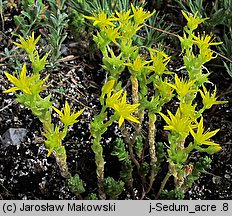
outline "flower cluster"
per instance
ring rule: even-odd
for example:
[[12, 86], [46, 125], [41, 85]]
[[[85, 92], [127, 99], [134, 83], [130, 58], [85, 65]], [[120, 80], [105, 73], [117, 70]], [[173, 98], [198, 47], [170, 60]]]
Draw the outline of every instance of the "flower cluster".
[[40, 97], [40, 92], [49, 86], [43, 84], [49, 79], [49, 74], [45, 79], [41, 80], [39, 72], [45, 68], [46, 61], [47, 55], [40, 59], [38, 51], [35, 50], [35, 47], [40, 38], [40, 35], [34, 40], [34, 31], [31, 36], [26, 39], [26, 40], [20, 36], [20, 40], [21, 44], [17, 43], [14, 44], [26, 51], [31, 62], [31, 66], [33, 71], [30, 76], [27, 76], [27, 71], [26, 64], [23, 64], [22, 69], [18, 76], [14, 76], [5, 71], [5, 74], [8, 80], [15, 86], [3, 92], [8, 93], [18, 91], [22, 93], [17, 95], [17, 101], [26, 107], [31, 110], [34, 115], [37, 116], [43, 125], [43, 134], [46, 139], [45, 141], [45, 145], [48, 150], [48, 156], [54, 152], [56, 159], [61, 171], [61, 175], [65, 177], [65, 178], [71, 176], [67, 168], [66, 159], [66, 152], [62, 142], [66, 135], [68, 130], [68, 126], [71, 126], [79, 120], [76, 120], [82, 113], [85, 110], [83, 109], [76, 113], [75, 112], [71, 113], [70, 107], [67, 101], [65, 104], [64, 113], [54, 107], [53, 108], [60, 116], [60, 120], [63, 122], [64, 126], [63, 131], [60, 126], [55, 125], [52, 123], [52, 103], [50, 100], [51, 94], [44, 98]]
[[[150, 12], [131, 4], [131, 9], [115, 12], [110, 14], [103, 10], [95, 11], [92, 16], [83, 16], [92, 22], [99, 29], [93, 37], [103, 56], [103, 69], [107, 72], [106, 81], [102, 88], [99, 100], [101, 108], [99, 114], [94, 116], [93, 120], [90, 124], [90, 131], [92, 144], [91, 148], [95, 155], [96, 172], [98, 183], [98, 196], [102, 199], [106, 199], [106, 194], [111, 198], [117, 198], [124, 189], [124, 185], [129, 188], [131, 195], [135, 198], [133, 180], [134, 176], [140, 176], [142, 188], [143, 195], [150, 193], [154, 183], [164, 160], [169, 164], [167, 173], [156, 196], [158, 198], [170, 176], [173, 176], [175, 189], [184, 193], [189, 184], [189, 179], [198, 168], [197, 161], [194, 165], [189, 163], [190, 154], [193, 150], [213, 154], [221, 150], [221, 146], [210, 139], [218, 133], [219, 129], [213, 130], [205, 129], [204, 119], [202, 113], [216, 104], [223, 104], [227, 102], [218, 100], [216, 86], [212, 93], [205, 84], [208, 80], [209, 71], [204, 67], [205, 63], [216, 57], [210, 49], [210, 46], [219, 45], [211, 34], [194, 32], [200, 24], [206, 20], [198, 17], [197, 13], [193, 15], [182, 12], [188, 23], [184, 28], [183, 37], [179, 36], [184, 63], [185, 75], [172, 72], [168, 65], [171, 58], [162, 50], [143, 45], [144, 40], [138, 33], [142, 28], [144, 24], [156, 11]], [[51, 94], [43, 98], [40, 93], [49, 86], [45, 84], [49, 76], [44, 79], [40, 79], [40, 72], [45, 69], [47, 54], [40, 58], [36, 46], [41, 36], [35, 37], [34, 33], [25, 39], [19, 35], [19, 43], [13, 43], [18, 47], [25, 50], [31, 62], [31, 75], [27, 73], [26, 64], [23, 64], [21, 71], [15, 76], [5, 71], [5, 76], [14, 86], [4, 91], [4, 93], [21, 92], [16, 95], [17, 101], [29, 109], [41, 122], [43, 126], [43, 134], [48, 152], [47, 156], [54, 155], [62, 176], [69, 179], [68, 184], [73, 192], [78, 193], [84, 192], [83, 184], [78, 174], [72, 178], [67, 166], [65, 146], [61, 145], [68, 132], [69, 127], [75, 124], [85, 108], [78, 111], [70, 109], [72, 105], [66, 101], [63, 108], [59, 109], [52, 105]], [[103, 134], [116, 122], [118, 123], [121, 139], [112, 144], [114, 149], [112, 155], [117, 156], [121, 164], [120, 180], [118, 181], [111, 177], [105, 178], [104, 173], [105, 157], [102, 142]], [[159, 116], [161, 116], [165, 123], [163, 129], [169, 131], [167, 140], [160, 142], [156, 127], [161, 122]], [[175, 100], [174, 108], [164, 109], [165, 104]], [[54, 111], [58, 114], [60, 122], [55, 124], [53, 118]], [[123, 80], [125, 75], [128, 79], [126, 84]], [[124, 122], [130, 121], [130, 127]], [[144, 153], [149, 153], [149, 157], [145, 157]], [[202, 101], [198, 104], [196, 98]], [[194, 52], [196, 47], [199, 52]], [[205, 159], [207, 165], [209, 160]]]
[[[199, 24], [203, 23], [207, 18], [203, 19], [198, 17], [197, 13], [193, 15], [182, 12], [187, 21], [183, 36], [178, 36], [181, 44], [184, 63], [184, 67], [188, 74], [185, 78], [181, 78], [178, 74], [173, 75], [168, 68], [170, 57], [161, 50], [143, 46], [136, 42], [137, 36], [137, 32], [142, 28], [145, 21], [154, 14], [146, 11], [141, 7], [135, 7], [131, 4], [131, 9], [124, 11], [118, 11], [108, 15], [103, 11], [93, 15], [84, 17], [95, 22], [92, 24], [98, 26], [99, 30], [94, 37], [94, 40], [103, 54], [103, 68], [109, 73], [108, 80], [103, 87], [100, 102], [102, 106], [101, 112], [92, 125], [92, 131], [94, 139], [94, 150], [98, 155], [97, 148], [101, 149], [101, 160], [103, 163], [102, 149], [100, 142], [101, 135], [106, 131], [108, 126], [112, 124], [112, 121], [118, 121], [122, 133], [128, 146], [130, 155], [138, 170], [142, 170], [141, 165], [136, 159], [133, 148], [137, 135], [141, 135], [141, 125], [147, 113], [148, 125], [148, 138], [150, 162], [150, 180], [148, 192], [152, 188], [152, 184], [157, 173], [157, 163], [159, 156], [156, 151], [155, 130], [156, 117], [159, 113], [166, 123], [164, 130], [170, 131], [168, 138], [170, 147], [167, 151], [167, 160], [169, 163], [169, 174], [174, 176], [176, 187], [180, 188], [185, 185], [186, 176], [185, 171], [185, 166], [190, 153], [193, 149], [211, 154], [215, 153], [221, 149], [220, 145], [210, 140], [219, 130], [205, 131], [203, 125], [203, 119], [202, 114], [204, 110], [212, 107], [212, 105], [226, 103], [221, 101], [216, 101], [216, 87], [212, 94], [208, 92], [204, 85], [208, 80], [208, 72], [203, 65], [210, 60], [215, 57], [209, 47], [213, 45], [217, 45], [221, 44], [213, 41], [212, 35], [194, 33]], [[128, 71], [130, 78], [132, 104], [127, 103], [127, 91], [122, 88], [120, 78], [123, 71]], [[164, 105], [170, 101], [175, 95], [179, 101], [177, 110], [174, 115], [169, 109], [166, 116], [162, 110]], [[122, 126], [125, 119], [135, 123], [133, 136]], [[202, 99], [203, 107], [201, 108], [195, 104], [195, 99], [199, 94]], [[107, 122], [106, 118], [109, 116], [107, 108], [113, 109], [114, 113]], [[197, 55], [194, 51], [194, 45], [200, 49]], [[141, 140], [139, 149], [143, 149], [143, 140]], [[192, 136], [192, 142], [187, 141], [188, 136]], [[102, 163], [98, 163], [97, 166], [102, 166]]]

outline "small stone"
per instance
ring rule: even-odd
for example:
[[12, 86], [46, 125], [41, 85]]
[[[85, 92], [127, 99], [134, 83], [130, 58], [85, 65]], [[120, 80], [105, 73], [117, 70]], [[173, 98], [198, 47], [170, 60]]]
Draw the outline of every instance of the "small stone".
[[24, 128], [9, 128], [2, 136], [2, 142], [3, 148], [5, 148], [11, 144], [14, 145], [19, 145], [26, 140], [26, 137], [28, 130]]
[[212, 182], [215, 184], [220, 184], [221, 182], [221, 181], [220, 177], [216, 176], [215, 175], [212, 179]]

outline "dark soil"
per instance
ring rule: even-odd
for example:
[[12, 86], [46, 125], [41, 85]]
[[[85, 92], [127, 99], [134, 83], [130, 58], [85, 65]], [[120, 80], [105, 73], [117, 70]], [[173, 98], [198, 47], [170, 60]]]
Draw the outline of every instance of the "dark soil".
[[[43, 138], [41, 134], [42, 125], [37, 118], [33, 116], [31, 112], [17, 103], [13, 94], [3, 94], [2, 91], [9, 88], [10, 84], [6, 79], [2, 71], [6, 71], [13, 72], [12, 63], [12, 59], [6, 59], [1, 57], [0, 84], [0, 137], [8, 128], [24, 128], [28, 129], [27, 140], [23, 143], [17, 146], [11, 145], [4, 149], [0, 140], [0, 199], [78, 199], [68, 188], [66, 180], [60, 175], [58, 167], [53, 156], [47, 157], [47, 151], [43, 143]], [[52, 94], [52, 98], [55, 107], [61, 107], [65, 100], [69, 101], [76, 110], [87, 107], [80, 119], [70, 130], [63, 143], [66, 149], [68, 166], [72, 175], [78, 173], [85, 184], [88, 193], [97, 193], [97, 179], [96, 179], [94, 155], [91, 149], [91, 142], [89, 128], [95, 114], [98, 114], [99, 108], [99, 100], [100, 91], [105, 79], [105, 73], [100, 66], [101, 60], [99, 55], [95, 55], [95, 59], [90, 57], [87, 50], [79, 48], [70, 36], [69, 39], [65, 41], [64, 45], [68, 50], [68, 54], [76, 56], [73, 60], [67, 61], [62, 61], [56, 70], [46, 69], [41, 76], [46, 76], [47, 72], [51, 74], [49, 78], [50, 85], [48, 89], [44, 91], [44, 95]], [[215, 62], [214, 65], [207, 66], [212, 72], [210, 76], [210, 81], [216, 85], [218, 90], [218, 100], [229, 100], [228, 104], [215, 106], [204, 114], [205, 124], [213, 130], [220, 128], [219, 132], [213, 139], [216, 143], [220, 143], [222, 147], [222, 151], [212, 156], [212, 167], [207, 173], [203, 173], [199, 180], [196, 181], [193, 186], [186, 194], [186, 199], [232, 199], [232, 116], [232, 108], [231, 104], [232, 92], [232, 80], [226, 72], [224, 68], [220, 66], [220, 62]], [[112, 143], [116, 137], [121, 135], [115, 123], [105, 135], [102, 143], [104, 148], [106, 176], [119, 177], [120, 166], [116, 158], [110, 155], [112, 148]], [[0, 44], [0, 53], [3, 53], [5, 47], [12, 48], [12, 42], [10, 32], [15, 28], [9, 15], [8, 21], [4, 25], [8, 26], [3, 35]], [[173, 68], [179, 68], [178, 62], [172, 62], [170, 66]], [[129, 196], [125, 191], [120, 198], [125, 199]], [[173, 15], [169, 12], [169, 20]], [[159, 121], [157, 127], [162, 127]], [[55, 114], [54, 119], [58, 119]]]

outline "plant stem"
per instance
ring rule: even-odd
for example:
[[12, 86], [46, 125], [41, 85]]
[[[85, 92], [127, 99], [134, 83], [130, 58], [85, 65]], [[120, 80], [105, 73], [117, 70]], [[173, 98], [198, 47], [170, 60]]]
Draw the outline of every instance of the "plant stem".
[[0, 13], [2, 24], [2, 30], [0, 31], [4, 32], [5, 27], [5, 23], [3, 13], [3, 4], [2, 0], [0, 0]]
[[67, 179], [71, 177], [71, 173], [69, 171], [66, 160], [66, 156], [65, 154], [65, 158], [60, 158], [56, 153], [55, 151], [54, 155], [56, 160], [57, 165], [58, 165], [60, 170], [61, 176]]
[[84, 200], [81, 194], [79, 193], [74, 193], [76, 197], [80, 200]]
[[131, 78], [132, 88], [132, 96], [133, 104], [135, 104], [139, 103], [138, 90], [139, 87], [138, 80], [135, 76], [131, 75], [130, 80]]
[[[124, 123], [121, 128], [121, 131], [126, 143], [128, 144], [128, 146], [130, 157], [133, 162], [135, 165], [138, 172], [138, 173], [140, 172], [140, 168], [141, 168], [140, 164], [136, 158], [133, 151], [133, 145], [135, 141], [137, 139], [134, 139], [134, 142], [130, 138], [130, 134], [128, 130], [126, 129]], [[145, 177], [144, 175], [140, 175], [142, 183], [142, 185], [145, 185], [146, 183]]]
[[[135, 128], [134, 126], [135, 131], [133, 135], [131, 143], [132, 143], [132, 146], [136, 141], [137, 136], [140, 134], [142, 124], [144, 117], [144, 109], [140, 109], [139, 111], [135, 112], [135, 114], [138, 118], [140, 122], [140, 124], [136, 124]], [[134, 76], [133, 75], [129, 78], [131, 79], [132, 87], [132, 96], [133, 104], [138, 104], [139, 102], [139, 98], [138, 94], [139, 86], [138, 79]]]
[[98, 190], [99, 198], [103, 200], [107, 198], [106, 197], [104, 190], [104, 162], [103, 153], [103, 149], [100, 143], [101, 137], [101, 135], [98, 135], [93, 141], [92, 149], [95, 154], [95, 162], [97, 167], [96, 170], [98, 182]]
[[100, 143], [102, 136], [102, 135], [107, 129], [114, 121], [116, 117], [115, 115], [111, 116], [109, 120], [105, 123], [103, 123], [103, 122], [105, 118], [105, 114], [104, 112], [106, 107], [102, 107], [102, 109], [100, 113], [96, 118], [99, 124], [101, 121], [101, 127], [95, 128], [91, 131], [93, 132], [91, 133], [94, 138], [93, 142], [92, 147], [91, 147], [95, 155], [95, 163], [97, 167], [96, 170], [98, 181], [98, 194], [100, 199], [104, 200], [106, 199], [106, 195], [104, 191], [104, 166], [103, 149], [101, 144]]
[[142, 124], [144, 117], [144, 109], [140, 109], [137, 114], [138, 115], [138, 119], [140, 122], [140, 124], [136, 124], [136, 126], [134, 128], [135, 131], [132, 138], [132, 144], [133, 146], [136, 141], [137, 137], [140, 133], [141, 132]]
[[150, 112], [148, 115], [149, 117], [149, 129], [148, 136], [149, 144], [150, 162], [151, 169], [150, 180], [149, 186], [146, 192], [147, 193], [149, 193], [152, 188], [153, 183], [155, 179], [156, 174], [156, 165], [157, 159], [156, 155], [155, 142], [155, 128], [156, 116], [155, 114]]
[[[126, 129], [124, 124], [123, 123], [122, 132], [123, 134], [125, 139], [128, 144], [128, 145], [130, 156], [132, 160], [136, 166], [139, 171], [140, 165], [138, 161], [137, 161], [133, 152], [133, 145], [139, 132], [140, 124], [139, 124], [134, 128], [136, 128], [132, 139], [130, 139], [130, 133]], [[138, 91], [138, 80], [135, 76], [131, 75], [130, 77], [132, 85], [132, 96], [133, 104], [137, 104], [139, 102]], [[135, 112], [135, 114], [138, 118], [138, 112]]]
[[156, 199], [158, 199], [167, 182], [170, 176], [172, 175], [170, 171], [169, 170], [162, 182], [159, 190], [155, 198]]
[[121, 128], [121, 131], [126, 143], [128, 144], [128, 146], [130, 157], [133, 162], [135, 165], [138, 171], [140, 169], [140, 165], [136, 158], [135, 157], [134, 153], [133, 152], [133, 146], [132, 142], [130, 138], [130, 134], [128, 130], [125, 127], [125, 126], [124, 122]]

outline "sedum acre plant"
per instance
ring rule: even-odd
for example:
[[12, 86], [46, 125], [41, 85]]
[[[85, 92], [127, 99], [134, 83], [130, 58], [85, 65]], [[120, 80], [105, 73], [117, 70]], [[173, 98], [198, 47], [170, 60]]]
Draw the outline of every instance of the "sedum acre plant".
[[[194, 32], [205, 19], [198, 18], [196, 13], [194, 16], [182, 12], [187, 21], [187, 26], [185, 26], [183, 36], [179, 36], [181, 44], [184, 67], [188, 74], [184, 79], [179, 75], [169, 71], [167, 66], [171, 57], [160, 50], [136, 44], [137, 33], [143, 26], [145, 21], [154, 14], [146, 11], [141, 7], [135, 7], [131, 4], [131, 9], [124, 11], [116, 11], [110, 15], [103, 11], [95, 11], [93, 16], [84, 16], [98, 28], [94, 40], [103, 54], [102, 66], [108, 74], [106, 82], [102, 89], [100, 100], [102, 108], [99, 115], [95, 117], [91, 125], [91, 133], [93, 137], [93, 143], [92, 148], [95, 154], [100, 198], [105, 199], [104, 182], [104, 165], [103, 148], [100, 143], [102, 135], [113, 122], [117, 121], [124, 139], [116, 142], [113, 153], [122, 163], [121, 179], [125, 181], [125, 185], [131, 191], [132, 197], [135, 197], [133, 190], [133, 167], [132, 162], [141, 180], [144, 196], [152, 190], [153, 184], [160, 169], [161, 162], [166, 159], [168, 166], [168, 171], [161, 184], [159, 189], [154, 189], [156, 198], [159, 198], [163, 190], [163, 196], [168, 192], [164, 189], [169, 178], [173, 175], [175, 187], [169, 194], [181, 197], [196, 178], [195, 172], [199, 175], [206, 167], [202, 164], [209, 164], [209, 159], [205, 157], [206, 162], [201, 164], [201, 172], [196, 164], [189, 163], [189, 155], [193, 151], [205, 152], [209, 154], [213, 154], [221, 150], [220, 145], [210, 140], [219, 130], [210, 131], [205, 129], [203, 123], [203, 113], [206, 109], [210, 109], [213, 105], [227, 103], [223, 101], [217, 101], [216, 90], [212, 93], [205, 87], [208, 80], [209, 71], [203, 65], [215, 57], [209, 47], [220, 43], [213, 42], [213, 35], [195, 34]], [[166, 123], [163, 129], [169, 131], [167, 149], [165, 154], [164, 147], [165, 143], [156, 142], [156, 124], [159, 114]], [[177, 111], [163, 110], [164, 105], [171, 101], [175, 95], [178, 100]], [[130, 85], [122, 86], [121, 76], [124, 71], [130, 78]], [[143, 158], [148, 145], [149, 151], [150, 164]], [[202, 99], [203, 106], [196, 104], [194, 99], [199, 95]], [[147, 138], [142, 133], [143, 123], [147, 125]], [[129, 132], [127, 121], [133, 128], [133, 133]], [[198, 47], [200, 53], [194, 53], [194, 46]], [[187, 141], [187, 137], [192, 137], [191, 142]], [[128, 99], [128, 92], [131, 92]], [[114, 112], [109, 112], [110, 108]]]
[[[204, 64], [216, 57], [209, 47], [220, 44], [213, 41], [213, 36], [205, 33], [199, 34], [194, 32], [205, 19], [198, 18], [197, 14], [193, 15], [182, 12], [187, 22], [182, 36], [179, 36], [182, 52], [183, 69], [187, 72], [186, 76], [169, 71], [168, 67], [171, 57], [161, 50], [145, 46], [137, 43], [139, 34], [148, 18], [154, 15], [155, 11], [151, 13], [142, 8], [131, 5], [131, 9], [118, 11], [109, 15], [104, 10], [95, 11], [92, 16], [84, 16], [98, 28], [97, 33], [93, 37], [102, 53], [102, 66], [107, 73], [107, 79], [101, 90], [101, 94], [99, 98], [101, 109], [91, 122], [90, 129], [92, 141], [92, 149], [95, 155], [96, 171], [98, 187], [98, 197], [94, 194], [89, 194], [88, 199], [118, 199], [124, 190], [129, 191], [132, 199], [144, 198], [147, 194], [152, 193], [154, 198], [176, 198], [183, 199], [185, 192], [192, 184], [210, 165], [211, 159], [207, 156], [203, 156], [194, 162], [190, 162], [190, 154], [195, 151], [213, 154], [221, 150], [221, 146], [210, 139], [220, 130], [213, 130], [205, 129], [203, 113], [214, 105], [226, 103], [225, 101], [218, 101], [216, 95], [216, 86], [213, 92], [207, 89], [209, 72]], [[8, 93], [17, 91], [17, 101], [32, 111], [43, 124], [43, 134], [45, 138], [45, 145], [48, 150], [48, 156], [54, 155], [63, 177], [67, 178], [70, 190], [82, 199], [81, 193], [85, 192], [84, 184], [77, 173], [72, 177], [67, 167], [65, 147], [61, 144], [68, 132], [68, 128], [77, 122], [84, 109], [77, 111], [71, 111], [70, 104], [66, 101], [62, 111], [52, 105], [51, 94], [43, 98], [39, 94], [48, 87], [45, 83], [49, 76], [44, 79], [40, 79], [40, 73], [45, 67], [47, 55], [41, 58], [35, 48], [40, 36], [35, 39], [33, 35], [25, 39], [20, 36], [20, 43], [14, 44], [26, 51], [31, 62], [32, 73], [27, 75], [26, 63], [17, 77], [5, 72], [6, 77], [15, 86], [3, 92]], [[112, 142], [113, 148], [111, 155], [116, 157], [121, 165], [120, 178], [115, 180], [112, 176], [105, 177], [105, 169], [104, 148], [101, 143], [103, 135], [113, 123], [117, 123], [122, 135]], [[165, 124], [163, 129], [167, 131], [168, 137], [166, 141], [160, 140], [157, 131], [157, 125], [162, 119]], [[59, 116], [60, 124], [53, 124], [52, 113], [53, 109]], [[176, 109], [165, 110], [165, 104], [176, 101]], [[169, 190], [165, 187], [172, 176], [174, 187]], [[196, 97], [203, 99], [201, 104], [196, 103]], [[123, 77], [128, 76], [128, 81], [125, 85]], [[161, 185], [155, 189], [154, 185]], [[155, 180], [160, 182], [154, 184]]]
[[[30, 75], [27, 75], [27, 71], [26, 64], [24, 63], [21, 71], [17, 77], [5, 72], [7, 79], [15, 86], [3, 92], [8, 93], [17, 91], [16, 100], [30, 110], [31, 110], [34, 115], [37, 116], [43, 125], [43, 134], [45, 138], [45, 145], [48, 150], [48, 156], [53, 154], [60, 169], [60, 172], [63, 177], [69, 179], [71, 178], [70, 182], [77, 184], [78, 176], [71, 177], [66, 161], [66, 153], [65, 148], [62, 144], [62, 140], [66, 137], [68, 131], [68, 127], [71, 126], [78, 121], [77, 119], [82, 113], [85, 110], [83, 109], [77, 112], [74, 110], [71, 114], [70, 105], [66, 101], [63, 112], [52, 106], [51, 95], [50, 93], [47, 97], [42, 98], [40, 95], [41, 92], [49, 86], [43, 84], [49, 79], [49, 75], [44, 79], [40, 79], [40, 73], [45, 67], [47, 55], [40, 59], [38, 53], [35, 49], [36, 45], [40, 38], [39, 35], [35, 40], [33, 31], [32, 36], [30, 36], [25, 39], [20, 36], [20, 43], [13, 43], [21, 48], [25, 50], [31, 62], [32, 72]], [[52, 121], [52, 110], [54, 110], [59, 114], [61, 122], [63, 123], [62, 129], [59, 125], [55, 125]], [[79, 185], [82, 185], [82, 181], [79, 181]]]

